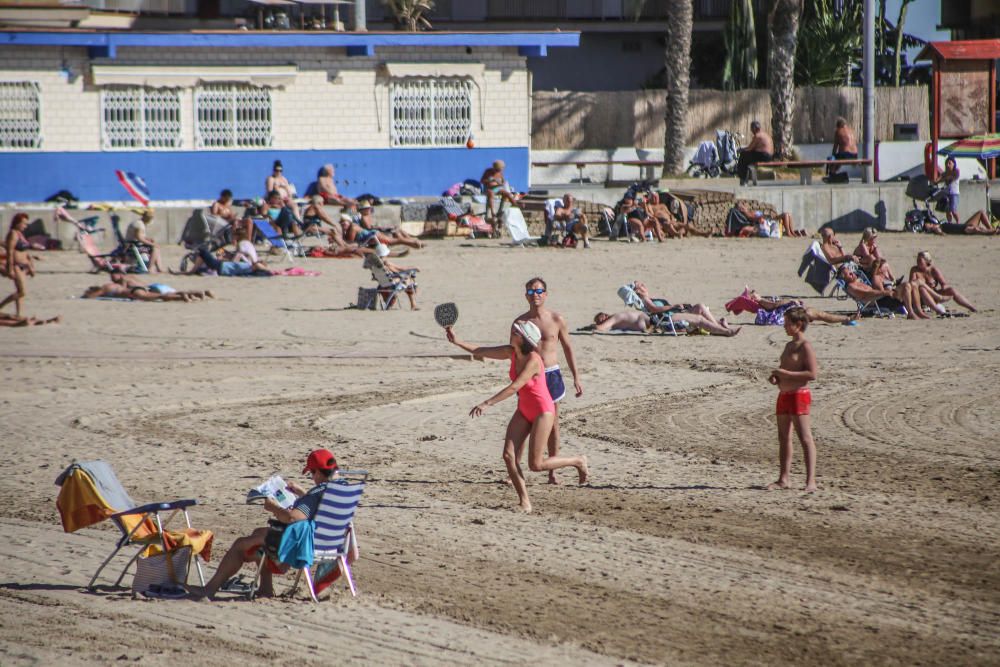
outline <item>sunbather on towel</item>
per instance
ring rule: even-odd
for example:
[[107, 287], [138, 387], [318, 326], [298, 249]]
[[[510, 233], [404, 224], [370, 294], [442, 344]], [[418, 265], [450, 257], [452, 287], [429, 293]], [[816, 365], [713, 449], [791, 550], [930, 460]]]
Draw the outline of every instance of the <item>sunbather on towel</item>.
[[857, 320], [855, 316], [838, 315], [806, 306], [800, 300], [788, 299], [781, 299], [773, 297], [762, 297], [754, 291], [747, 288], [742, 296], [757, 307], [757, 316], [754, 324], [761, 325], [782, 325], [784, 321], [784, 313], [794, 307], [803, 307], [810, 323], [817, 321], [832, 324], [840, 324], [849, 325]]
[[[203, 246], [197, 250], [199, 256], [193, 263], [190, 269], [181, 275], [203, 274], [209, 271], [213, 271], [220, 276], [271, 276], [276, 274], [261, 261], [251, 263], [246, 257], [234, 256], [241, 261], [223, 260]], [[175, 272], [171, 269], [171, 273], [180, 273]]]
[[644, 312], [636, 310], [630, 310], [612, 314], [601, 312], [597, 313], [594, 318], [593, 330], [600, 332], [617, 331], [626, 331], [649, 332], [652, 328], [650, 317]]
[[131, 288], [112, 282], [97, 286], [91, 286], [83, 293], [82, 298], [99, 298], [103, 297], [142, 301], [178, 301], [189, 302], [194, 299], [186, 294], [176, 293], [159, 294], [145, 287], [139, 288]]
[[237, 573], [245, 563], [257, 562], [262, 554], [267, 557], [267, 562], [261, 569], [261, 581], [258, 596], [263, 597], [273, 597], [273, 574], [279, 574], [287, 570], [287, 566], [278, 561], [277, 554], [284, 528], [290, 524], [315, 518], [326, 485], [337, 473], [338, 467], [334, 455], [327, 449], [317, 449], [309, 454], [302, 474], [310, 477], [314, 485], [308, 490], [293, 482], [287, 483], [287, 489], [297, 496], [295, 503], [286, 510], [268, 496], [263, 507], [275, 517], [268, 520], [269, 526], [258, 528], [248, 535], [235, 540], [221, 561], [217, 570], [204, 588], [190, 587], [191, 594], [194, 599], [211, 600], [225, 582]]
[[20, 317], [0, 312], [0, 327], [14, 327], [35, 326], [61, 322], [61, 316], [57, 316], [46, 320], [40, 320], [34, 317]]
[[741, 327], [731, 327], [724, 318], [716, 319], [705, 304], [680, 304], [672, 305], [664, 298], [652, 298], [646, 285], [640, 281], [636, 281], [634, 289], [642, 300], [646, 310], [650, 315], [663, 314], [668, 315], [674, 323], [682, 328], [698, 328], [706, 330], [711, 334], [725, 336], [733, 336], [739, 333]]
[[153, 283], [148, 285], [137, 278], [121, 272], [117, 271], [111, 273], [110, 277], [113, 282], [135, 292], [144, 290], [151, 293], [162, 295], [176, 294], [181, 295], [185, 295], [197, 300], [201, 300], [205, 298], [214, 298], [214, 294], [210, 290], [198, 291], [194, 290], [184, 291], [180, 291], [162, 283]]

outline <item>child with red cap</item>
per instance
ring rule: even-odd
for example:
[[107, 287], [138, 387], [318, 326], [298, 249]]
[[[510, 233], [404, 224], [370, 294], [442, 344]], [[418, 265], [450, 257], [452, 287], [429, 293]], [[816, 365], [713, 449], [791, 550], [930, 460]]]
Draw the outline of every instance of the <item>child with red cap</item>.
[[288, 568], [277, 561], [277, 552], [283, 531], [289, 524], [314, 518], [327, 483], [337, 472], [338, 466], [334, 456], [328, 449], [317, 449], [308, 455], [302, 474], [311, 476], [314, 486], [307, 490], [293, 482], [287, 484], [287, 489], [297, 496], [295, 503], [286, 509], [269, 497], [265, 499], [264, 508], [275, 516], [268, 521], [269, 526], [256, 529], [249, 535], [236, 540], [226, 553], [213, 576], [204, 588], [190, 587], [192, 597], [196, 599], [212, 599], [222, 585], [239, 571], [244, 563], [255, 562], [259, 559], [261, 548], [268, 558], [267, 567], [262, 567], [259, 597], [273, 597], [272, 574], [282, 573]]

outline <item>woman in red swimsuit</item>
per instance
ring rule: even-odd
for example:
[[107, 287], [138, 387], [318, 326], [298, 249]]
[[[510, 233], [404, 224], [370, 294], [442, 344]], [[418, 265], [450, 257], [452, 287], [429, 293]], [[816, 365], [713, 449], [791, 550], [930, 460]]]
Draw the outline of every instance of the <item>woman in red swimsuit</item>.
[[25, 287], [25, 277], [34, 275], [34, 266], [28, 251], [31, 247], [24, 235], [24, 231], [28, 225], [29, 216], [21, 211], [13, 217], [10, 228], [5, 240], [5, 248], [6, 256], [2, 274], [12, 280], [15, 286], [15, 292], [6, 297], [0, 304], [0, 310], [12, 301], [15, 305], [16, 315], [19, 319], [22, 315], [22, 303], [26, 294]]
[[537, 326], [527, 321], [519, 321], [512, 326], [509, 345], [489, 347], [476, 347], [459, 341], [450, 327], [446, 328], [448, 340], [479, 358], [510, 359], [510, 384], [492, 397], [472, 408], [469, 416], [476, 417], [482, 415], [485, 409], [508, 398], [516, 393], [518, 397], [518, 406], [507, 426], [503, 456], [509, 477], [518, 495], [521, 509], [528, 513], [532, 509], [520, 463], [525, 441], [529, 443], [528, 461], [531, 472], [547, 471], [570, 466], [577, 468], [581, 485], [587, 482], [588, 470], [586, 456], [544, 458], [547, 442], [554, 423], [555, 407], [546, 385], [544, 364], [536, 349], [542, 336]]

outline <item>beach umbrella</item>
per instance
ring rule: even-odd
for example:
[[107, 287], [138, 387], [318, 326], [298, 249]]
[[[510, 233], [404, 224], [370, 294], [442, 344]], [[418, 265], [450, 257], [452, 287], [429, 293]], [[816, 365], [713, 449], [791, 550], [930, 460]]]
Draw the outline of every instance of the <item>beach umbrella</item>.
[[[938, 150], [939, 154], [957, 158], [962, 157], [979, 159], [984, 161], [1000, 157], [1000, 133], [973, 136], [960, 140]], [[988, 176], [986, 182], [986, 206], [987, 214], [991, 216], [990, 183]]]
[[938, 153], [946, 156], [972, 158], [984, 160], [1000, 157], [1000, 133], [994, 134], [979, 135], [960, 140], [940, 149]]

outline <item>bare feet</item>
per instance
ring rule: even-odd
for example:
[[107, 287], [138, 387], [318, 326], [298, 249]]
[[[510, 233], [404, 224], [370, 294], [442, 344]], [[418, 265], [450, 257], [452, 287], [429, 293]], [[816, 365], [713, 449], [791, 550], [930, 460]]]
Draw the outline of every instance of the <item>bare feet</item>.
[[765, 488], [768, 490], [785, 490], [789, 488], [788, 482], [780, 480], [770, 484]]
[[732, 337], [738, 335], [742, 328], [743, 327], [737, 327], [729, 330], [728, 336]]
[[555, 485], [559, 485], [560, 483], [555, 474], [555, 470], [550, 470], [548, 474], [548, 484]]
[[807, 493], [812, 493], [817, 492], [818, 488], [816, 484], [815, 483], [811, 483], [806, 485], [803, 490]]
[[209, 290], [205, 290], [204, 293], [205, 297], [212, 299], [216, 298], [215, 297], [213, 293]]
[[587, 483], [589, 479], [589, 470], [587, 458], [586, 456], [583, 456], [581, 465], [577, 467], [579, 475], [579, 484], [583, 485]]
[[519, 508], [522, 512], [527, 513], [532, 513], [532, 506], [529, 500], [526, 499], [519, 504]]

